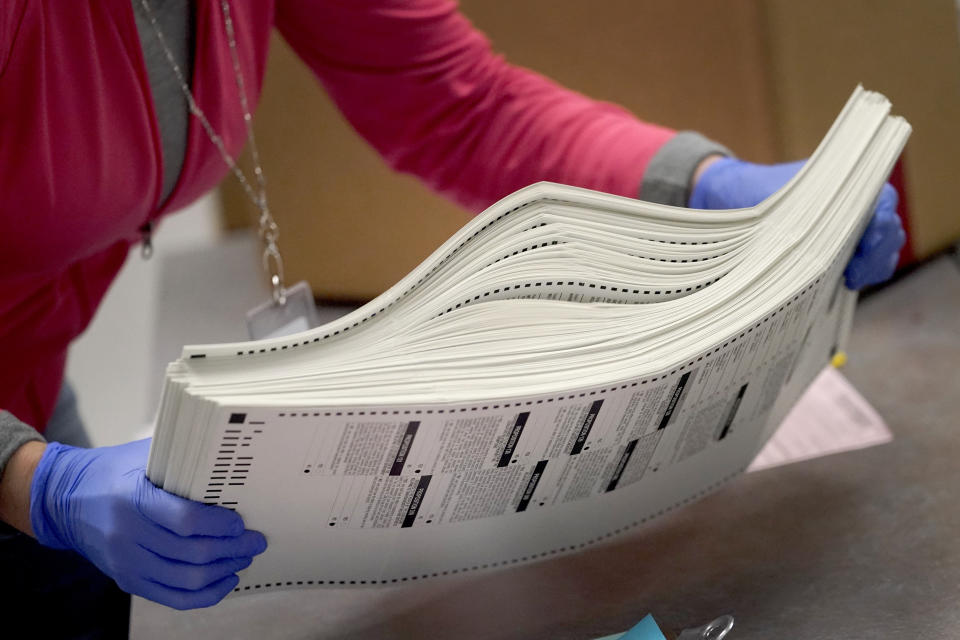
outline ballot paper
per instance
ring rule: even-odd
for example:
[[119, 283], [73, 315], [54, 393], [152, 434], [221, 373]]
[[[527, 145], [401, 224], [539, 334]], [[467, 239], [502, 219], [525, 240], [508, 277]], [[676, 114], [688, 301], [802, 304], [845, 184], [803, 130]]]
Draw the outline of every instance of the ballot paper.
[[843, 288], [843, 269], [872, 213], [874, 202], [911, 130], [881, 95], [857, 89], [809, 162], [782, 190], [754, 208], [730, 211], [691, 211], [547, 183], [527, 187], [489, 207], [387, 292], [342, 318], [306, 332], [248, 343], [190, 346], [168, 368], [146, 475], [157, 485], [179, 495], [237, 510], [250, 528], [264, 532], [271, 546], [241, 573], [235, 594], [304, 587], [396, 584], [541, 560], [597, 544], [711, 492], [742, 473], [838, 347], [849, 330], [855, 296]]
[[883, 444], [892, 441], [892, 434], [882, 418], [838, 370], [831, 366], [825, 368], [799, 400], [749, 467], [750, 472], [832, 454]]

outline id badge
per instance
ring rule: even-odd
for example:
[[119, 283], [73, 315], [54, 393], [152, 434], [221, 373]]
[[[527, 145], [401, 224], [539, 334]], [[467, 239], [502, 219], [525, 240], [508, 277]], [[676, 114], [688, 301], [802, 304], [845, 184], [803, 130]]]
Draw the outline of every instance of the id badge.
[[282, 305], [269, 301], [247, 312], [246, 317], [249, 335], [254, 340], [280, 337], [308, 330], [317, 326], [317, 315], [312, 290], [307, 281], [301, 281], [285, 290], [286, 303]]

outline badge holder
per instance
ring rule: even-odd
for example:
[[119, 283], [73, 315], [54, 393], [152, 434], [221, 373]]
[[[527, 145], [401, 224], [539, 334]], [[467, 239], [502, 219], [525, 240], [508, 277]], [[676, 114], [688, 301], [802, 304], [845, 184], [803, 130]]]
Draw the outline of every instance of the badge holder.
[[302, 281], [284, 290], [283, 303], [271, 300], [247, 312], [246, 319], [249, 335], [252, 340], [275, 338], [309, 330], [317, 326], [317, 315], [312, 290], [307, 281]]

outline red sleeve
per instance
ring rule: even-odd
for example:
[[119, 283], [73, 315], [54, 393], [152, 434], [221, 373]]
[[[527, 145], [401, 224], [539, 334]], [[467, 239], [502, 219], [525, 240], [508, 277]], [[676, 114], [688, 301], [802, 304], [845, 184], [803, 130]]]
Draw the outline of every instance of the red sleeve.
[[0, 6], [0, 77], [2, 75], [7, 63], [14, 42], [21, 23], [26, 6], [26, 2], [19, 0], [6, 0]]
[[296, 52], [311, 67], [351, 124], [395, 169], [420, 176], [430, 186], [473, 210], [480, 210], [505, 194], [542, 179], [636, 197], [648, 160], [674, 132], [642, 122], [620, 107], [590, 99], [562, 88], [539, 75], [511, 65], [491, 51], [488, 40], [469, 23], [451, 0], [277, 0], [276, 25]]

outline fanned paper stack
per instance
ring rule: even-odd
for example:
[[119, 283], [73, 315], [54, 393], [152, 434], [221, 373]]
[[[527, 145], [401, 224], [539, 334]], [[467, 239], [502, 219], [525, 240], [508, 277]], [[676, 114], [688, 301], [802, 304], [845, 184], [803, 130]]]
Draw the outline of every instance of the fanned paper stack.
[[904, 120], [890, 116], [886, 98], [858, 88], [805, 168], [778, 193], [754, 208], [730, 211], [689, 211], [544, 182], [519, 191], [481, 213], [389, 291], [339, 321], [292, 336], [249, 343], [191, 346], [169, 367], [147, 474], [156, 485], [182, 496], [235, 509], [268, 539], [270, 548], [242, 573], [237, 593], [323, 585], [386, 584], [498, 567], [550, 557], [602, 541], [711, 491], [743, 471], [849, 329], [855, 296], [842, 287], [842, 271], [872, 213], [874, 202], [911, 130]]

